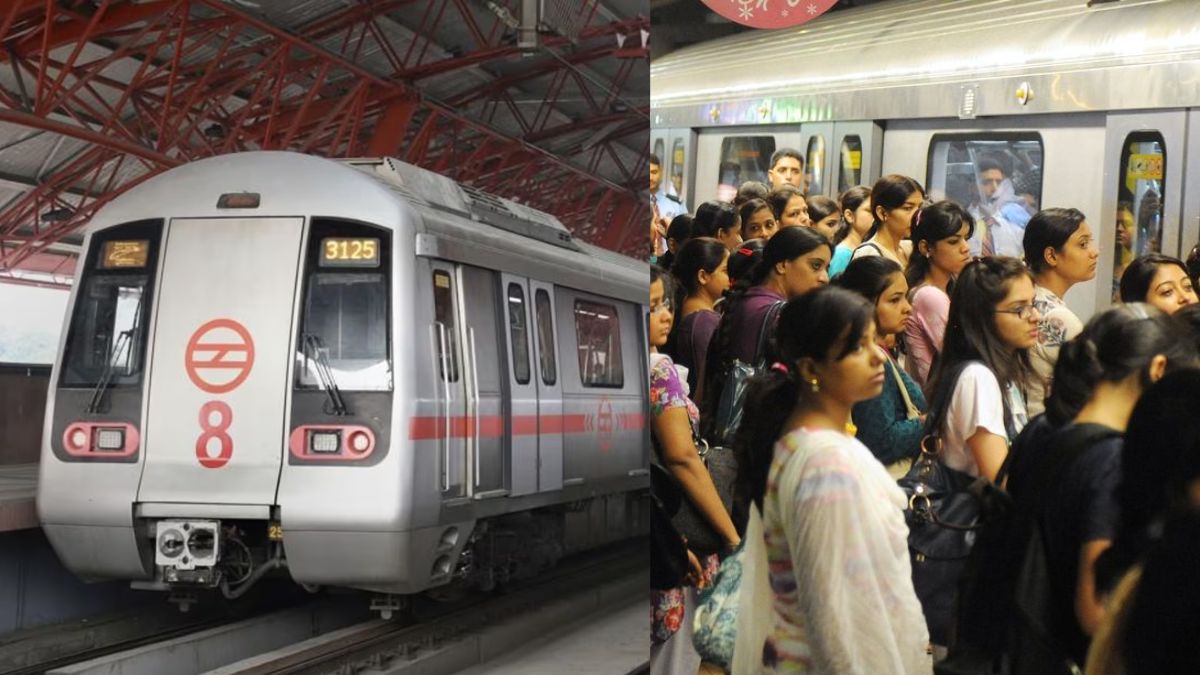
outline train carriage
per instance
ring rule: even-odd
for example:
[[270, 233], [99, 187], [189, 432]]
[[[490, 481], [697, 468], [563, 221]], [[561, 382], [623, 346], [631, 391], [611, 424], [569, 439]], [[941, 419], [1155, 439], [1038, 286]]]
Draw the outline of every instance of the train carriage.
[[202, 159], [154, 177], [103, 207], [88, 227], [47, 405], [37, 501], [42, 528], [67, 567], [87, 578], [127, 579], [144, 588], [171, 590], [217, 587], [235, 597], [272, 569], [285, 568], [297, 583], [410, 594], [457, 580], [487, 586], [511, 576], [533, 574], [563, 554], [647, 531], [643, 498], [647, 477], [646, 265], [575, 241], [555, 218], [395, 160], [330, 160], [284, 152], [253, 152]]
[[[1200, 170], [1200, 19], [1192, 0], [1145, 2], [1086, 0], [902, 0], [831, 13], [792, 29], [751, 32], [682, 49], [652, 63], [651, 146], [664, 161], [664, 173], [691, 207], [709, 199], [728, 198], [741, 180], [766, 180], [767, 161], [775, 149], [792, 146], [805, 156], [810, 193], [835, 196], [852, 184], [870, 184], [885, 173], [916, 176], [934, 198], [951, 197], [967, 205], [975, 198], [980, 162], [984, 156], [999, 156], [1015, 189], [1025, 189], [1028, 209], [1055, 206], [1080, 208], [1098, 233], [1101, 250], [1099, 284], [1080, 285], [1065, 300], [1082, 319], [1112, 303], [1109, 287], [1131, 255], [1155, 251], [1183, 257], [1200, 238], [1200, 191], [1185, 189], [1185, 180]], [[1130, 231], [1118, 234], [1118, 217]]]

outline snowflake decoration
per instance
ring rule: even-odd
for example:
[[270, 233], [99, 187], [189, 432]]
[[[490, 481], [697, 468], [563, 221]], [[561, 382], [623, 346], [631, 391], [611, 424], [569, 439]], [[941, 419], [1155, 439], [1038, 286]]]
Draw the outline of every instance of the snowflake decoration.
[[744, 20], [748, 20], [753, 18], [753, 9], [752, 5], [755, 0], [738, 0], [739, 8], [739, 17]]
[[811, 15], [816, 15], [818, 11], [817, 5], [813, 4], [809, 4], [807, 7], [807, 12]]

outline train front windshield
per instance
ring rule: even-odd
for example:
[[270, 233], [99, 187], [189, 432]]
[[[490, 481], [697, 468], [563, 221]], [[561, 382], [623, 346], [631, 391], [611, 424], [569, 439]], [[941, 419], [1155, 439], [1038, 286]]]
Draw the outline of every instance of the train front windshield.
[[92, 239], [79, 289], [75, 297], [63, 360], [61, 385], [72, 388], [94, 387], [107, 379], [112, 386], [135, 385], [140, 382], [147, 334], [146, 321], [149, 311], [161, 220], [122, 225], [99, 232]]
[[297, 350], [298, 362], [296, 383], [299, 388], [324, 388], [321, 369], [326, 368], [337, 388], [350, 391], [386, 391], [392, 388], [389, 330], [389, 233], [374, 227], [317, 219], [313, 223], [306, 266], [301, 335]]

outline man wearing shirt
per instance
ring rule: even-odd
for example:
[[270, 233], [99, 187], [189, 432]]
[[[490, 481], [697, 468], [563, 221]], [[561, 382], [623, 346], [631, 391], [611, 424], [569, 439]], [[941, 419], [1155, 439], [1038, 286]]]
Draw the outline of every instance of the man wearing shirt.
[[651, 230], [652, 246], [652, 255], [651, 262], [655, 263], [659, 257], [665, 254], [667, 250], [666, 236], [668, 227], [676, 215], [687, 213], [686, 207], [678, 197], [670, 193], [668, 189], [669, 182], [662, 181], [661, 160], [652, 153], [649, 158], [650, 176], [649, 188], [652, 214]]

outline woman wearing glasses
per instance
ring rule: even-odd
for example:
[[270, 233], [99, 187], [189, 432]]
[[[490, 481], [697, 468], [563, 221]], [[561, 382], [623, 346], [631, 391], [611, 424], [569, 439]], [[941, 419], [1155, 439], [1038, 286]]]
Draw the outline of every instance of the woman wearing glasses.
[[[656, 267], [651, 267], [649, 337], [651, 366], [650, 386], [652, 429], [657, 460], [672, 474], [688, 497], [732, 550], [740, 543], [740, 539], [695, 445], [696, 429], [700, 415], [689, 396], [685, 379], [681, 378], [670, 358], [658, 351], [667, 341], [673, 318], [666, 288], [667, 275]], [[695, 601], [695, 586], [652, 592], [651, 668], [654, 673], [697, 673], [702, 661], [692, 644], [692, 623], [690, 611]], [[695, 585], [705, 586], [715, 573], [718, 565], [717, 555], [713, 555], [692, 563], [696, 568], [692, 581]]]
[[[1029, 272], [1019, 259], [993, 256], [973, 261], [962, 270], [953, 289], [942, 351], [932, 369], [930, 384], [932, 394], [925, 430], [940, 441], [940, 461], [950, 469], [994, 481], [1008, 453], [1009, 444], [1025, 426], [1027, 418], [1023, 395], [1030, 373], [1028, 350], [1036, 343], [1039, 315], [1034, 305], [1034, 284]], [[948, 645], [953, 616], [954, 584], [942, 580], [936, 587], [918, 588], [933, 644]]]
[[1027, 422], [1024, 394], [1030, 371], [1028, 351], [1037, 341], [1039, 315], [1034, 305], [1034, 283], [1026, 267], [1018, 259], [1002, 257], [976, 260], [965, 267], [953, 290], [943, 350], [931, 374], [932, 400], [927, 428], [940, 437], [943, 446], [942, 461], [952, 469], [993, 480], [1007, 455], [1008, 444]]

